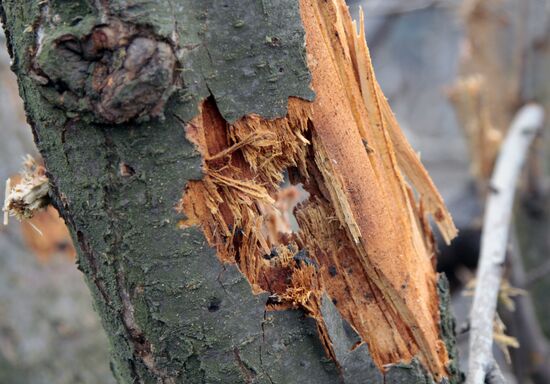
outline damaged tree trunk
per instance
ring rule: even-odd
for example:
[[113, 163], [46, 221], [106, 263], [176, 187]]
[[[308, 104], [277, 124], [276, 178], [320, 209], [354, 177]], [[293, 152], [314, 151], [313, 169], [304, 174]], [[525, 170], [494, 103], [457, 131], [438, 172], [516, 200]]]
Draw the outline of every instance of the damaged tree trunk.
[[[427, 215], [431, 215], [448, 242], [457, 232], [438, 192], [402, 133], [375, 79], [361, 23], [358, 34], [343, 1], [287, 0], [205, 1], [201, 0], [123, 1], [2, 0], [1, 10], [20, 87], [37, 144], [47, 167], [53, 202], [67, 223], [79, 248], [79, 268], [84, 272], [112, 345], [112, 369], [120, 383], [400, 383], [459, 382], [446, 283], [434, 273], [435, 249]], [[291, 233], [278, 225], [285, 212], [276, 201], [286, 172], [293, 184], [302, 184], [310, 196], [293, 210], [299, 229]]]

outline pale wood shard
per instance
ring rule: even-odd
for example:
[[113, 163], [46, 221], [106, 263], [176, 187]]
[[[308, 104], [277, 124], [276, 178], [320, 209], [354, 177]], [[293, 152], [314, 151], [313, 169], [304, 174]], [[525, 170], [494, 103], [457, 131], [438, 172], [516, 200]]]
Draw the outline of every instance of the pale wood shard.
[[472, 172], [476, 179], [479, 192], [483, 197], [488, 191], [488, 184], [500, 146], [513, 117], [513, 113], [522, 103], [522, 84], [524, 80], [525, 62], [527, 56], [529, 29], [528, 25], [530, 21], [527, 10], [530, 7], [527, 2], [512, 2], [469, 0], [461, 4], [460, 11], [466, 34], [461, 48], [460, 76], [449, 92], [449, 97], [456, 111], [456, 115], [464, 130], [470, 151]]
[[[188, 217], [181, 225], [200, 225], [211, 245], [215, 246], [222, 261], [238, 264], [256, 292], [267, 291], [271, 293], [270, 309], [301, 307], [317, 320], [320, 333], [328, 354], [334, 358], [331, 341], [320, 311], [321, 296], [326, 292], [342, 315], [368, 345], [374, 361], [383, 372], [388, 365], [417, 358], [437, 380], [447, 376], [448, 355], [440, 334], [433, 238], [428, 223], [428, 213], [433, 216], [447, 242], [456, 235], [456, 229], [439, 193], [402, 133], [376, 80], [364, 36], [363, 20], [358, 34], [343, 0], [326, 1], [300, 0], [301, 16], [306, 32], [306, 51], [316, 98], [313, 102], [290, 98], [287, 117], [271, 120], [250, 114], [230, 125], [222, 118], [212, 100], [206, 100], [199, 115], [186, 128], [187, 137], [196, 144], [204, 159], [204, 179], [188, 184], [180, 208]], [[311, 196], [294, 210], [300, 230], [295, 233], [284, 231], [274, 234], [271, 216], [284, 170], [289, 172], [292, 183], [301, 183]]]
[[484, 77], [480, 75], [471, 75], [459, 79], [449, 92], [449, 98], [452, 102], [456, 111], [457, 117], [465, 132], [471, 160], [471, 172], [476, 179], [481, 191], [486, 192], [487, 188], [486, 184], [491, 175], [496, 157], [502, 141], [504, 131], [495, 127], [491, 118], [491, 112], [487, 103], [486, 94], [487, 83]]
[[31, 218], [38, 212], [44, 209], [49, 203], [49, 183], [44, 166], [40, 164], [28, 154], [24, 161], [24, 169], [16, 183], [12, 183], [11, 179], [6, 180], [4, 207], [3, 205], [4, 217], [4, 225], [8, 225], [8, 216], [14, 216], [20, 221]]
[[466, 37], [463, 43], [460, 70], [461, 79], [474, 75], [483, 78], [487, 85], [481, 90], [488, 112], [488, 116], [494, 128], [500, 131], [504, 136], [507, 130], [520, 101], [521, 93], [522, 74], [525, 63], [525, 41], [528, 25], [531, 21], [526, 10], [529, 6], [524, 2], [510, 2], [475, 0], [467, 0], [461, 6], [460, 12], [465, 26]]
[[[360, 81], [362, 95], [369, 112], [370, 126], [379, 127], [389, 135], [388, 145], [392, 145], [397, 162], [397, 166], [403, 175], [408, 178], [421, 197], [424, 204], [424, 209], [433, 216], [440, 231], [448, 244], [457, 234], [457, 230], [441, 196], [416, 153], [410, 145], [403, 133], [376, 79], [369, 51], [365, 38], [364, 15], [360, 10], [360, 22], [359, 33], [354, 35], [354, 44], [356, 63], [355, 69]], [[355, 26], [349, 30], [354, 31]]]

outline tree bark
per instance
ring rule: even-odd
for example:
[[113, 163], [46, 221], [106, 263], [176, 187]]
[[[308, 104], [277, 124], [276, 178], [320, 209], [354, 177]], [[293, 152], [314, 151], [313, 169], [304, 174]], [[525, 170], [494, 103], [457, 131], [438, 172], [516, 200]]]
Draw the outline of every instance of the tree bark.
[[[0, 9], [22, 95], [37, 144], [47, 166], [53, 202], [65, 220], [79, 249], [78, 263], [87, 280], [112, 346], [112, 370], [120, 383], [412, 383], [460, 381], [455, 365], [453, 324], [448, 307], [448, 288], [433, 270], [434, 247], [427, 214], [432, 214], [447, 241], [457, 232], [437, 190], [403, 136], [376, 81], [361, 28], [358, 36], [343, 1], [284, 0], [210, 1], [175, 0], [155, 1], [3, 1]], [[274, 226], [280, 212], [273, 208], [285, 170], [293, 183], [302, 183], [311, 196], [294, 210], [300, 231], [284, 234]]]

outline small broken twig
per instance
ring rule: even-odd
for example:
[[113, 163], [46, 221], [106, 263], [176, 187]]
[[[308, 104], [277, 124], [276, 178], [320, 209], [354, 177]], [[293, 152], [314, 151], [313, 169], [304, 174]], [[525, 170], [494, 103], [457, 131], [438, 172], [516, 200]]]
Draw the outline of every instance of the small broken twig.
[[3, 224], [8, 225], [8, 216], [15, 216], [18, 220], [29, 219], [38, 211], [45, 208], [50, 203], [49, 194], [49, 181], [45, 173], [45, 168], [37, 163], [30, 155], [25, 158], [21, 181], [12, 187], [11, 179], [8, 178], [6, 182], [5, 197], [3, 209], [4, 215]]
[[481, 384], [487, 381], [491, 373], [493, 382], [504, 383], [503, 375], [495, 374], [498, 370], [492, 354], [494, 322], [499, 288], [502, 277], [512, 214], [512, 210], [516, 186], [519, 175], [528, 153], [528, 149], [536, 134], [542, 127], [544, 119], [544, 110], [540, 105], [530, 104], [521, 108], [514, 119], [498, 156], [491, 182], [485, 213], [481, 243], [481, 249], [478, 269], [476, 278], [477, 282], [470, 316], [471, 330], [469, 353], [470, 357], [466, 384]]

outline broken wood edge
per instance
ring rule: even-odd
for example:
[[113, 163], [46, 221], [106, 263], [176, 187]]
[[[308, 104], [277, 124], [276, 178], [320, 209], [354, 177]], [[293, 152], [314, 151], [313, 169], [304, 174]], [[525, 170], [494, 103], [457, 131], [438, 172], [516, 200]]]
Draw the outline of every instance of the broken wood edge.
[[[383, 114], [383, 107], [390, 108], [374, 79], [371, 62], [363, 35], [358, 35], [352, 27], [350, 16], [343, 2], [333, 2], [323, 5], [303, 1], [301, 9], [313, 13], [318, 25], [306, 22], [306, 37], [321, 36], [328, 52], [335, 49], [331, 30], [336, 29], [339, 42], [347, 54], [343, 58], [333, 51], [331, 67], [337, 72], [342, 85], [350, 84], [343, 99], [352, 110], [353, 120], [348, 119], [346, 128], [359, 137], [360, 151], [368, 154], [364, 164], [349, 163], [356, 167], [372, 167], [375, 177], [384, 181], [385, 171], [392, 181], [375, 193], [382, 198], [398, 193], [396, 206], [390, 209], [399, 221], [395, 224], [386, 223], [396, 232], [399, 226], [408, 245], [403, 248], [398, 244], [396, 254], [410, 253], [404, 272], [404, 282], [399, 275], [385, 276], [392, 267], [387, 262], [370, 260], [376, 253], [371, 240], [372, 231], [358, 221], [346, 181], [341, 179], [342, 168], [335, 168], [336, 161], [329, 152], [332, 140], [317, 123], [325, 108], [336, 108], [330, 103], [321, 108], [318, 103], [290, 98], [287, 117], [268, 121], [256, 115], [248, 115], [230, 124], [217, 113], [215, 103], [203, 104], [200, 116], [187, 125], [187, 138], [196, 144], [206, 165], [203, 180], [189, 183], [180, 207], [187, 217], [181, 227], [200, 225], [211, 245], [217, 248], [219, 257], [225, 262], [236, 263], [247, 278], [255, 293], [270, 291], [261, 280], [265, 275], [265, 263], [260, 254], [269, 254], [273, 245], [280, 253], [280, 244], [271, 242], [263, 233], [263, 220], [251, 207], [273, 204], [273, 196], [282, 172], [290, 166], [298, 168], [303, 182], [309, 178], [308, 161], [313, 160], [318, 186], [314, 188], [333, 206], [325, 221], [336, 216], [362, 269], [374, 294], [382, 321], [388, 322], [388, 346], [383, 347], [394, 354], [379, 354], [377, 345], [386, 336], [378, 334], [376, 326], [370, 332], [361, 319], [361, 305], [342, 315], [361, 334], [362, 343], [369, 343], [376, 363], [381, 371], [396, 361], [411, 361], [416, 358], [439, 380], [447, 375], [448, 356], [440, 333], [435, 271], [432, 263], [434, 254], [433, 239], [425, 215], [431, 212], [444, 229], [448, 241], [456, 232], [452, 220], [432, 182], [403, 136], [397, 136], [401, 146], [413, 154], [416, 160], [408, 177], [417, 181], [415, 187], [422, 197], [417, 201], [402, 175], [390, 129], [400, 131], [397, 122]], [[310, 267], [308, 272], [299, 268], [293, 273], [286, 290], [273, 295], [284, 301], [276, 303], [272, 308], [285, 309], [290, 305], [304, 308], [317, 322], [328, 355], [334, 358], [335, 353], [320, 311], [320, 300], [324, 291]], [[273, 159], [257, 160], [263, 149], [278, 143], [267, 137], [269, 132], [276, 136], [289, 127], [295, 131], [285, 140], [298, 143], [297, 157], [289, 156], [290, 162], [269, 168], [269, 172], [258, 172]], [[324, 59], [310, 50], [307, 57], [316, 83], [321, 84], [315, 67]], [[222, 160], [228, 162], [217, 171], [209, 165]], [[389, 248], [383, 245], [386, 240], [378, 234], [375, 247]], [[404, 297], [398, 288], [412, 290]], [[370, 88], [358, 87], [360, 78]], [[373, 134], [375, 150], [368, 143]], [[370, 74], [358, 71], [362, 64]], [[364, 97], [367, 91], [373, 96], [372, 100]], [[254, 149], [255, 144], [270, 141]], [[211, 196], [202, 202], [200, 196]], [[313, 155], [305, 155], [313, 147]], [[231, 159], [239, 163], [235, 169]], [[412, 260], [420, 258], [416, 267]], [[308, 217], [302, 216], [302, 226]], [[329, 119], [321, 124], [332, 124]], [[233, 167], [233, 172], [222, 173]], [[312, 139], [303, 137], [306, 132]], [[255, 130], [269, 131], [261, 134]], [[337, 306], [342, 309], [342, 299]], [[236, 217], [240, 224], [232, 222]]]
[[[325, 30], [306, 22], [306, 36], [323, 36], [328, 52], [332, 49], [331, 29], [336, 29], [350, 59], [332, 56], [333, 61], [340, 61], [338, 82], [355, 82], [342, 100], [349, 103], [355, 114], [346, 127], [363, 137], [359, 151], [369, 153], [363, 166], [374, 168], [378, 178], [384, 180], [385, 171], [392, 180], [377, 193], [391, 200], [391, 190], [398, 191], [398, 199], [392, 211], [398, 218], [397, 224], [383, 224], [390, 227], [399, 226], [417, 242], [397, 251], [411, 253], [410, 257], [420, 257], [423, 267], [406, 265], [405, 282], [392, 281], [385, 275], [391, 266], [384, 262], [384, 266], [370, 260], [375, 251], [369, 239], [373, 230], [359, 227], [345, 181], [332, 163], [337, 163], [327, 150], [331, 145], [330, 133], [318, 126], [316, 117], [323, 113], [322, 108], [336, 108], [290, 98], [287, 117], [268, 121], [256, 115], [248, 115], [230, 124], [220, 116], [214, 103], [202, 104], [201, 115], [188, 124], [186, 137], [197, 145], [205, 164], [203, 181], [189, 183], [180, 208], [188, 217], [181, 226], [199, 225], [224, 262], [236, 263], [247, 278], [255, 293], [268, 291], [280, 301], [273, 308], [283, 309], [290, 304], [304, 309], [318, 321], [319, 330], [329, 356], [336, 357], [320, 312], [320, 300], [323, 290], [312, 269], [294, 271], [285, 290], [273, 293], [273, 289], [265, 284], [265, 261], [258, 255], [269, 254], [272, 247], [281, 252], [280, 244], [263, 235], [261, 216], [250, 207], [272, 204], [280, 174], [290, 166], [297, 167], [304, 183], [311, 177], [306, 157], [313, 161], [317, 194], [329, 202], [335, 212], [326, 214], [324, 222], [336, 215], [349, 240], [349, 247], [371, 285], [381, 318], [388, 325], [385, 336], [377, 332], [379, 325], [369, 331], [361, 319], [361, 304], [342, 314], [360, 334], [364, 342], [372, 344], [370, 350], [380, 370], [398, 360], [418, 359], [438, 378], [444, 377], [448, 359], [444, 344], [440, 339], [435, 273], [432, 263], [433, 243], [425, 215], [435, 210], [426, 197], [417, 203], [399, 168], [393, 144], [380, 105], [380, 99], [385, 99], [373, 82], [374, 101], [362, 98], [357, 83], [359, 74], [354, 73], [353, 62], [359, 59], [373, 73], [364, 38], [351, 31], [351, 19], [342, 1], [322, 6], [304, 1], [301, 8], [313, 13]], [[274, 159], [258, 160], [264, 148], [279, 144], [273, 140], [254, 149], [255, 141], [264, 142], [269, 133], [281, 137], [279, 131], [291, 127], [295, 132], [283, 137], [286, 142], [298, 144], [297, 157], [287, 156], [289, 161], [266, 170], [259, 169]], [[440, 212], [448, 212], [424, 169], [419, 180], [427, 197], [435, 192], [441, 204]], [[376, 151], [363, 145], [378, 124], [382, 129], [375, 140]], [[425, 290], [421, 309], [411, 309], [418, 289]], [[311, 69], [319, 87], [319, 80], [316, 70], [316, 52], [309, 51]], [[406, 290], [409, 279], [415, 291], [402, 298], [397, 286]], [[386, 349], [390, 355], [381, 354], [377, 346], [384, 337], [388, 337]], [[367, 120], [364, 108], [374, 103], [376, 107]], [[377, 247], [384, 247], [385, 237], [378, 233]], [[210, 165], [225, 159], [218, 172]], [[414, 275], [414, 269], [423, 270], [427, 275]], [[362, 42], [365, 50], [357, 51], [358, 42]], [[308, 217], [302, 216], [301, 228], [306, 222]], [[331, 24], [331, 17], [337, 18], [337, 24]], [[393, 129], [399, 129], [396, 122], [391, 122]], [[209, 214], [215, 216], [214, 221], [208, 221]], [[305, 155], [313, 147], [313, 156]], [[342, 300], [338, 299], [338, 308], [342, 309]], [[309, 131], [312, 139], [303, 137]], [[201, 196], [209, 196], [206, 201], [201, 201]], [[348, 279], [344, 284], [349, 288], [351, 283]], [[356, 300], [352, 295], [344, 300]], [[321, 124], [332, 124], [330, 119]], [[371, 310], [368, 316], [375, 318]]]
[[[439, 225], [447, 242], [456, 235], [456, 229], [442, 200], [412, 149], [401, 144], [414, 158], [410, 161], [405, 151], [400, 154], [386, 126], [385, 118], [393, 117], [388, 104], [385, 116], [382, 112], [380, 105], [387, 102], [375, 81], [363, 33], [357, 34], [354, 28], [345, 3], [341, 1], [334, 1], [324, 6], [317, 4], [311, 6], [317, 10], [311, 15], [303, 17], [307, 36], [323, 36], [324, 42], [329, 48], [329, 53], [324, 55], [331, 58], [340, 82], [345, 84], [344, 98], [348, 100], [357, 129], [363, 140], [370, 144], [372, 138], [381, 156], [377, 157], [376, 151], [369, 150], [370, 145], [365, 145], [369, 156], [365, 164], [371, 164], [380, 184], [386, 184], [385, 194], [391, 189], [391, 195], [397, 205], [402, 204], [403, 213], [409, 211], [408, 219], [403, 220], [407, 213], [397, 218], [407, 231], [414, 233], [413, 238], [429, 238], [426, 232], [422, 232], [425, 228], [424, 213], [432, 213]], [[423, 347], [426, 328], [414, 320], [422, 319], [422, 314], [414, 310], [414, 316], [409, 316], [410, 302], [405, 304], [406, 298], [395, 290], [395, 275], [392, 284], [385, 275], [391, 270], [378, 266], [375, 257], [371, 269], [365, 260], [372, 259], [376, 252], [367, 249], [363, 258], [371, 280], [375, 273], [380, 275], [380, 279], [374, 279], [375, 283], [385, 295], [385, 300], [390, 302], [392, 306], [413, 330], [419, 331], [415, 336], [415, 342], [423, 349], [424, 363], [433, 372], [441, 360], [446, 361], [444, 349], [438, 348], [429, 351]], [[421, 214], [415, 217], [414, 213], [419, 212], [405, 180], [404, 175], [417, 182], [414, 186], [421, 196], [419, 204]], [[359, 104], [356, 88], [361, 79], [361, 68], [365, 68], [361, 89], [363, 98], [370, 95], [370, 100]], [[323, 59], [322, 55], [313, 58], [313, 86], [319, 97], [319, 90], [316, 86], [316, 76], [315, 69]], [[366, 239], [372, 237], [364, 218], [355, 217]], [[404, 158], [401, 162], [414, 164], [408, 176], [401, 168], [396, 156]], [[308, 20], [315, 20], [325, 30], [321, 33], [311, 33], [316, 29], [308, 24]], [[348, 179], [343, 189], [350, 202], [355, 200], [349, 194], [350, 188]], [[356, 244], [359, 237], [353, 234], [355, 225], [348, 225], [351, 236]], [[339, 160], [332, 159], [338, 172], [342, 172]], [[351, 63], [356, 72], [350, 75], [348, 69]], [[333, 145], [326, 145], [325, 148], [335, 154]], [[396, 121], [391, 128], [400, 133]], [[425, 313], [438, 312], [432, 309], [426, 309]], [[438, 350], [442, 353], [437, 357], [433, 350]], [[340, 215], [345, 218], [354, 216], [352, 208], [352, 215]], [[428, 244], [424, 243], [427, 252], [430, 248]], [[397, 181], [393, 185], [387, 178]], [[366, 117], [363, 111], [365, 107], [368, 111]], [[423, 171], [417, 173], [414, 166]], [[365, 250], [365, 244], [358, 248]], [[362, 51], [357, 46], [365, 47]], [[439, 319], [432, 319], [437, 324]], [[366, 240], [367, 245], [373, 246]], [[382, 182], [381, 175], [385, 176]], [[425, 276], [418, 279], [424, 280]], [[431, 300], [437, 302], [437, 298]]]
[[496, 311], [498, 293], [503, 273], [515, 192], [518, 179], [523, 165], [527, 157], [529, 146], [544, 123], [544, 110], [539, 104], [527, 104], [518, 111], [513, 121], [497, 159], [490, 185], [490, 191], [487, 202], [482, 234], [479, 264], [476, 276], [476, 285], [470, 317], [471, 329], [469, 348], [470, 359], [468, 363], [467, 384], [476, 384], [483, 383], [492, 367], [494, 360], [492, 353], [493, 335], [493, 323]]
[[[446, 206], [443, 199], [425, 168], [423, 166], [418, 156], [403, 133], [376, 78], [370, 53], [365, 37], [364, 13], [361, 7], [359, 11], [360, 16], [359, 31], [353, 35], [355, 54], [355, 69], [360, 81], [361, 91], [366, 104], [374, 102], [378, 119], [374, 125], [380, 125], [382, 129], [389, 137], [395, 149], [397, 165], [405, 177], [409, 178], [412, 185], [420, 195], [420, 199], [424, 204], [426, 211], [432, 215], [447, 245], [457, 236], [458, 231]], [[354, 21], [353, 29], [356, 29]]]
[[[186, 134], [188, 139], [194, 143], [203, 157], [203, 179], [199, 181], [189, 181], [179, 209], [187, 216], [180, 224], [183, 229], [198, 225], [204, 233], [210, 245], [216, 248], [218, 257], [225, 263], [236, 264], [247, 279], [254, 293], [268, 292], [282, 301], [275, 306], [267, 305], [274, 310], [280, 310], [301, 308], [317, 321], [319, 335], [327, 353], [342, 370], [343, 375], [346, 371], [348, 358], [356, 359], [360, 356], [378, 367], [380, 372], [404, 368], [393, 363], [381, 365], [375, 349], [370, 350], [367, 346], [372, 340], [363, 333], [356, 345], [346, 353], [336, 351], [333, 343], [339, 342], [322, 315], [323, 304], [321, 298], [326, 296], [326, 287], [316, 280], [314, 268], [296, 268], [292, 273], [290, 283], [285, 291], [276, 293], [261, 284], [260, 277], [267, 272], [261, 266], [266, 263], [261, 257], [262, 252], [267, 254], [274, 246], [279, 253], [286, 248], [279, 243], [274, 244], [261, 238], [263, 218], [252, 213], [244, 201], [229, 210], [235, 214], [248, 211], [250, 216], [244, 215], [239, 217], [239, 225], [227, 223], [223, 204], [239, 201], [238, 194], [252, 198], [255, 204], [272, 204], [272, 195], [277, 189], [274, 185], [270, 192], [252, 181], [262, 181], [262, 174], [257, 174], [250, 179], [239, 180], [239, 173], [248, 171], [243, 169], [232, 176], [220, 175], [209, 162], [219, 160], [219, 156], [210, 154], [212, 149], [208, 147], [207, 130], [215, 137], [215, 129], [232, 131], [236, 125], [229, 125], [218, 116], [216, 125], [204, 125], [208, 115], [216, 112], [214, 103], [206, 101], [202, 106], [200, 115], [187, 125]], [[350, 246], [366, 266], [366, 274], [381, 293], [380, 299], [387, 302], [387, 310], [402, 318], [404, 324], [411, 324], [406, 331], [411, 333], [414, 341], [420, 348], [419, 355], [413, 354], [411, 362], [418, 360], [415, 364], [425, 365], [433, 370], [441, 369], [430, 353], [429, 343], [406, 304], [392, 285], [369, 259], [361, 232], [356, 222], [343, 186], [322, 143], [315, 134], [306, 144], [315, 148], [313, 161], [324, 182], [324, 186], [334, 207], [334, 212], [321, 214], [321, 221], [332, 221], [331, 216], [338, 215], [338, 221], [347, 234]], [[289, 114], [309, 107], [306, 102], [296, 99], [289, 99]], [[287, 120], [293, 118], [289, 116], [284, 119], [266, 121], [258, 120], [275, 132]], [[305, 206], [295, 211], [301, 230], [298, 235], [304, 231], [307, 218]], [[256, 120], [256, 116], [248, 116], [234, 123], [244, 125]], [[223, 239], [241, 237], [245, 243], [240, 243], [236, 250], [234, 243]], [[346, 314], [341, 312], [342, 320], [357, 333]], [[249, 149], [237, 142], [228, 148], [239, 147], [239, 151]], [[220, 150], [229, 156], [240, 155], [237, 151]], [[364, 345], [361, 353], [352, 353], [359, 345]], [[226, 161], [223, 167], [232, 168], [231, 161]], [[338, 274], [345, 276], [346, 272], [338, 268]], [[246, 141], [250, 134], [246, 133], [241, 136]], [[374, 363], [369, 353], [374, 353]], [[286, 260], [292, 262], [292, 254]], [[306, 239], [299, 244], [307, 245]], [[355, 311], [361, 313], [359, 305]], [[312, 255], [313, 259], [318, 263], [316, 256]], [[209, 219], [209, 211], [214, 219]], [[321, 265], [321, 270], [327, 266]]]
[[[16, 183], [10, 178], [6, 179], [4, 204], [2, 209], [4, 214], [3, 224], [8, 226], [8, 220], [10, 216], [14, 216], [17, 220], [22, 221], [31, 219], [36, 213], [45, 209], [50, 203], [50, 189], [48, 177], [46, 175], [45, 167], [36, 160], [30, 155], [24, 156], [23, 168]], [[41, 233], [39, 229], [35, 227], [30, 221], [29, 223], [37, 232]]]

